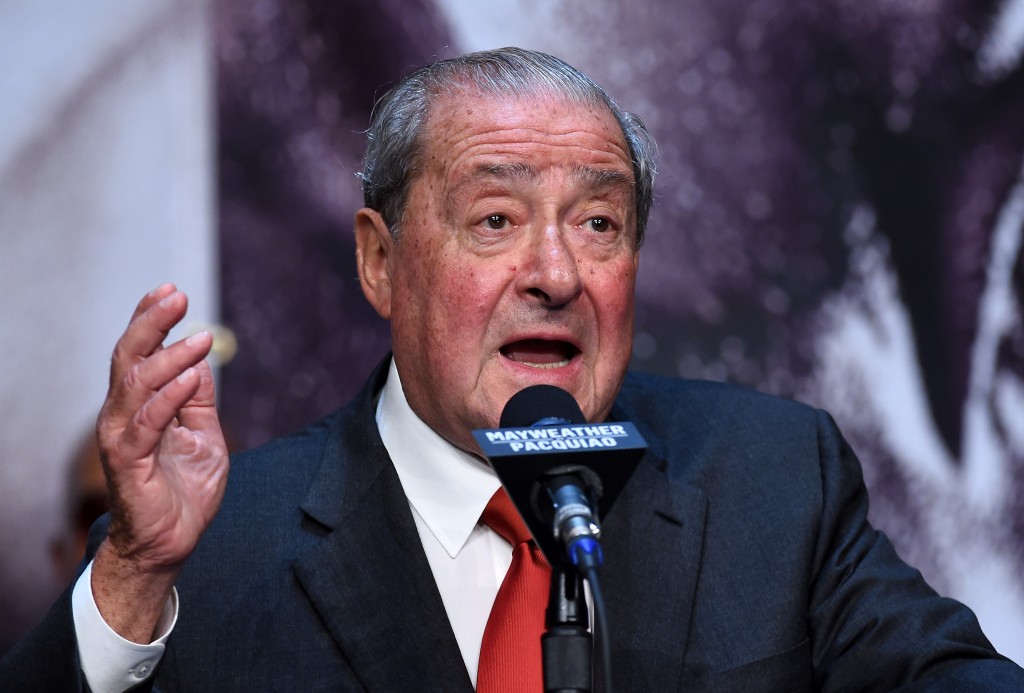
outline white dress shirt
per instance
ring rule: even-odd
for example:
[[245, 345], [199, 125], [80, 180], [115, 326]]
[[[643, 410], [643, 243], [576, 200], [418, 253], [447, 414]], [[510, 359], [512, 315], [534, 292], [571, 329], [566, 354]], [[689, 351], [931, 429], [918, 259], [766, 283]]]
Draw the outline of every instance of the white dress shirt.
[[[482, 636], [493, 601], [511, 562], [511, 545], [496, 533], [477, 522], [484, 508], [500, 484], [494, 471], [482, 460], [453, 446], [427, 426], [409, 407], [393, 360], [375, 412], [378, 429], [406, 493], [425, 552], [471, 680], [475, 683]], [[121, 638], [102, 619], [90, 588], [91, 562], [74, 587], [72, 598], [73, 615], [82, 669], [91, 689], [97, 693], [120, 693], [150, 676], [161, 657], [177, 616], [177, 592], [169, 600], [155, 632], [162, 635], [150, 645], [137, 644]]]
[[490, 610], [502, 581], [511, 563], [511, 545], [496, 533], [478, 522], [487, 502], [501, 485], [493, 469], [482, 460], [457, 448], [429, 428], [411, 409], [406, 399], [393, 361], [378, 405], [376, 418], [382, 439], [394, 464], [411, 507], [424, 549], [470, 677], [475, 684], [482, 636]]

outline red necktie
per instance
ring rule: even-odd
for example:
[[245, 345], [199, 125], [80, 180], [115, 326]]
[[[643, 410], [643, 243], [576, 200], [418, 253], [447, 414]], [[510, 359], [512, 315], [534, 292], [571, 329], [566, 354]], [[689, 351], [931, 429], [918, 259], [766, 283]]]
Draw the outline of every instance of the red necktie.
[[481, 521], [513, 545], [512, 562], [495, 599], [484, 631], [479, 662], [477, 693], [539, 693], [543, 691], [541, 636], [544, 631], [544, 616], [550, 588], [550, 568], [504, 489], [500, 488], [491, 499], [481, 517]]

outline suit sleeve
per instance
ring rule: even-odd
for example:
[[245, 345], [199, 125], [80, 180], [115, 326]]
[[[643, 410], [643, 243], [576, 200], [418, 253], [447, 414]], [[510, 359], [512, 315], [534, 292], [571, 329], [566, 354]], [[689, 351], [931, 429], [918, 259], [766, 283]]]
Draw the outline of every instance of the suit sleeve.
[[1024, 671], [996, 653], [985, 637], [973, 612], [961, 603], [938, 595], [915, 569], [903, 563], [884, 534], [874, 529], [867, 520], [868, 500], [859, 463], [827, 413], [819, 412], [818, 435], [822, 477], [822, 521], [815, 549], [809, 617], [816, 681], [820, 690], [896, 690], [921, 691], [1024, 690]]
[[14, 691], [65, 691], [69, 693], [89, 691], [82, 674], [77, 651], [71, 603], [71, 588], [69, 588], [52, 607], [41, 622], [0, 661], [0, 689]]
[[[73, 610], [73, 593], [77, 578], [50, 609], [41, 622], [0, 661], [0, 691], [41, 691], [92, 692], [81, 667]], [[107, 515], [97, 521], [91, 530], [86, 559], [82, 565], [83, 570], [106, 534]], [[134, 691], [155, 690], [152, 677], [129, 690]]]

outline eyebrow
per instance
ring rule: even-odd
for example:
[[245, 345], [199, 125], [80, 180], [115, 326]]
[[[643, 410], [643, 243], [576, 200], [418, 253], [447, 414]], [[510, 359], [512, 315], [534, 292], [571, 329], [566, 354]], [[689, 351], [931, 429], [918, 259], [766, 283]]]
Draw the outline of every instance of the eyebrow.
[[[632, 186], [633, 182], [632, 177], [622, 172], [579, 165], [574, 165], [571, 171], [571, 178], [575, 181], [586, 185], [592, 188], [605, 188], [626, 185]], [[516, 162], [517, 163], [487, 164], [479, 166], [474, 172], [479, 176], [501, 180], [530, 181], [538, 178], [541, 172], [535, 167], [526, 163]]]
[[471, 174], [455, 183], [445, 201], [445, 214], [450, 219], [457, 208], [464, 206], [467, 191], [483, 180], [501, 183], [512, 181], [530, 181], [539, 178], [540, 174], [539, 170], [529, 164], [519, 162], [511, 163], [480, 164], [473, 168]]
[[485, 165], [478, 166], [475, 173], [480, 176], [505, 180], [533, 180], [540, 176], [539, 170], [535, 167], [525, 163], [517, 162], [515, 163], [508, 163]]
[[[539, 168], [524, 162], [512, 162], [508, 163], [486, 163], [476, 166], [469, 177], [455, 184], [445, 205], [445, 214], [450, 217], [461, 204], [458, 200], [465, 194], [466, 189], [482, 179], [499, 183], [508, 182], [532, 182], [540, 178], [541, 174]], [[633, 187], [633, 177], [622, 172], [574, 164], [570, 172], [571, 179], [591, 190], [605, 191], [620, 187]]]

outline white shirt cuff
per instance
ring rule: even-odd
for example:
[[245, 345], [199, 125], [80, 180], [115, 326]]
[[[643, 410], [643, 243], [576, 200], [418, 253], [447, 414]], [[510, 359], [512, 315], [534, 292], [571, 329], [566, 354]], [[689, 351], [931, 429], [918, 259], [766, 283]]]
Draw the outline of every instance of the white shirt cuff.
[[155, 630], [160, 636], [149, 645], [137, 644], [123, 638], [110, 628], [98, 610], [91, 588], [92, 561], [76, 582], [72, 595], [72, 610], [81, 667], [90, 688], [96, 693], [120, 693], [138, 684], [151, 676], [164, 652], [166, 642], [176, 622], [178, 611], [178, 596], [175, 588], [165, 605]]

